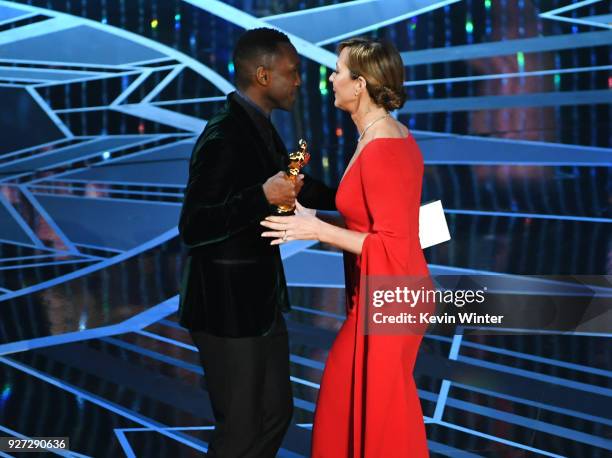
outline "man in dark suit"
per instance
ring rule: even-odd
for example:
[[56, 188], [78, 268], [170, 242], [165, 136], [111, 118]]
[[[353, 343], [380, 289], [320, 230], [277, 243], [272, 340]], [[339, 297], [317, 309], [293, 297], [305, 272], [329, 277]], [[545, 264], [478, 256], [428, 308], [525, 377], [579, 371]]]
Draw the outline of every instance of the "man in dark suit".
[[248, 30], [239, 40], [234, 51], [237, 91], [228, 95], [227, 107], [211, 119], [195, 145], [190, 163], [189, 178], [179, 224], [182, 240], [190, 247], [181, 288], [180, 323], [189, 330], [198, 349], [216, 422], [208, 456], [221, 458], [244, 457], [260, 458], [275, 457], [292, 417], [293, 401], [289, 375], [288, 337], [282, 311], [289, 311], [287, 288], [279, 248], [260, 236], [264, 229], [259, 223], [279, 205], [293, 205], [298, 191], [302, 203], [309, 207], [333, 210], [335, 191], [306, 176], [295, 185], [284, 177], [288, 162], [287, 151], [269, 118], [273, 109], [291, 110], [301, 83], [299, 72], [299, 57], [286, 35], [271, 29]]

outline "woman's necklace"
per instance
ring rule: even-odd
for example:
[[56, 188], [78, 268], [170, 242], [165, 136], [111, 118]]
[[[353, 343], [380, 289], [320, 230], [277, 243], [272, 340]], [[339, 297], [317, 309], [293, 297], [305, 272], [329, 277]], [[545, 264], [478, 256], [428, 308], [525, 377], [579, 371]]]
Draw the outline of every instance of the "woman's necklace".
[[364, 129], [360, 135], [358, 139], [358, 143], [360, 142], [367, 131], [370, 127], [379, 121], [389, 116], [389, 113], [386, 113], [386, 114], [378, 118], [377, 118], [368, 124]]

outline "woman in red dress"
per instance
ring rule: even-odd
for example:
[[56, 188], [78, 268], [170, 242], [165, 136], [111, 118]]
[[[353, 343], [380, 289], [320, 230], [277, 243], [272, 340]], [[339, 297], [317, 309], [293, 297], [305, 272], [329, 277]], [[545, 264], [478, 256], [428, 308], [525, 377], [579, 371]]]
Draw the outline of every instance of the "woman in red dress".
[[344, 219], [346, 228], [325, 222], [316, 217], [316, 212], [298, 205], [295, 216], [267, 218], [262, 224], [271, 230], [261, 235], [275, 239], [270, 243], [277, 244], [289, 240], [317, 240], [336, 246], [344, 251], [347, 304], [347, 317], [329, 353], [321, 384], [314, 420], [312, 458], [416, 458], [428, 456], [426, 437], [421, 407], [412, 373], [422, 336], [412, 333], [396, 334], [364, 333], [365, 305], [360, 295], [365, 279], [374, 276], [429, 276], [428, 269], [419, 243], [419, 214], [423, 168], [423, 160], [418, 146], [406, 127], [392, 118], [388, 112], [402, 106], [405, 98], [403, 88], [404, 68], [399, 54], [392, 45], [358, 38], [342, 42], [335, 72], [330, 77], [335, 92], [335, 106], [350, 113], [360, 133], [357, 148], [340, 183], [336, 198], [337, 207]]

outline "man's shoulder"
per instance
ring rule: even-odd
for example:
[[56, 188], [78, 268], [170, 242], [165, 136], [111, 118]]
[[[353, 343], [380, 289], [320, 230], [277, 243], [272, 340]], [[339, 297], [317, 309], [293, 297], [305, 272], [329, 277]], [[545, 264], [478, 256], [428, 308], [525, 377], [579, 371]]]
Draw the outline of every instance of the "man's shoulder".
[[224, 108], [224, 109], [217, 113], [210, 119], [208, 121], [203, 133], [204, 136], [211, 139], [216, 138], [222, 138], [230, 133], [233, 128], [234, 121], [232, 116], [227, 107]]
[[245, 142], [249, 143], [248, 134], [246, 135], [244, 123], [233, 111], [226, 107], [211, 118], [194, 146], [193, 157], [198, 157], [203, 152], [222, 151], [226, 152], [238, 150], [244, 147]]
[[206, 141], [206, 142], [214, 140], [223, 140], [234, 141], [243, 137], [245, 132], [244, 120], [234, 112], [236, 111], [230, 109], [230, 107], [226, 107], [211, 118], [208, 122], [202, 134], [202, 140]]

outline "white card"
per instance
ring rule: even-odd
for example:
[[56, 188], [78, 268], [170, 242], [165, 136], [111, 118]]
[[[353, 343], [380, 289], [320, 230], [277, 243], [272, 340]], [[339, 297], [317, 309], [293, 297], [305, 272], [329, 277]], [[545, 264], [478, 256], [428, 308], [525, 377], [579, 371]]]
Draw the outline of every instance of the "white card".
[[445, 242], [451, 239], [443, 209], [440, 199], [439, 200], [420, 206], [419, 221], [419, 236], [422, 249]]

